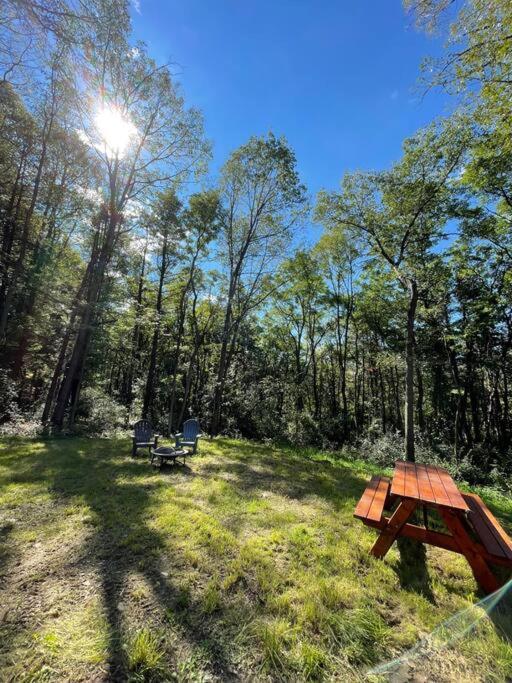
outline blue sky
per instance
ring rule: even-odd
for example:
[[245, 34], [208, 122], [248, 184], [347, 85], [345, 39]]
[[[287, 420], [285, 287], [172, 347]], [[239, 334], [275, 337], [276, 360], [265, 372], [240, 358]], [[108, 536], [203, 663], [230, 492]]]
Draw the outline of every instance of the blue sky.
[[[286, 136], [296, 153], [299, 172], [313, 198], [320, 188], [335, 189], [346, 170], [384, 168], [399, 157], [402, 140], [436, 116], [447, 112], [451, 100], [441, 92], [429, 92], [423, 97], [416, 91], [421, 61], [425, 56], [439, 54], [442, 48], [441, 42], [416, 31], [399, 0], [200, 0], [140, 0], [140, 12], [133, 11], [134, 37], [147, 42], [151, 53], [159, 62], [171, 61], [187, 102], [203, 110], [207, 137], [213, 142], [214, 159], [211, 168], [213, 175], [232, 150], [247, 140], [250, 135], [272, 132]], [[319, 228], [308, 228], [308, 241], [317, 239]]]

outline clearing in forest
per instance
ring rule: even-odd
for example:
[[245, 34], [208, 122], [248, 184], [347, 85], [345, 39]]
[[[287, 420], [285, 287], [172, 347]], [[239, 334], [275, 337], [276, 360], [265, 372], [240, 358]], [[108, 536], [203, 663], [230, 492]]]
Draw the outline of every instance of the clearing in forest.
[[[3, 440], [0, 452], [0, 670], [4, 680], [55, 681], [96, 681], [365, 680], [368, 668], [406, 652], [441, 623], [478, 600], [476, 586], [464, 557], [431, 547], [416, 563], [405, 562], [395, 544], [383, 562], [368, 555], [376, 534], [352, 518], [354, 507], [373, 468], [358, 462], [325, 462], [310, 452], [224, 439], [201, 443], [201, 453], [184, 468], [153, 470], [145, 458], [131, 459], [129, 440], [72, 439], [48, 441]], [[483, 619], [476, 630], [429, 656], [432, 681], [507, 681], [512, 677], [512, 649], [491, 619]], [[481, 494], [509, 531], [512, 526], [512, 502], [488, 491]], [[424, 680], [426, 662], [411, 656], [407, 680]]]

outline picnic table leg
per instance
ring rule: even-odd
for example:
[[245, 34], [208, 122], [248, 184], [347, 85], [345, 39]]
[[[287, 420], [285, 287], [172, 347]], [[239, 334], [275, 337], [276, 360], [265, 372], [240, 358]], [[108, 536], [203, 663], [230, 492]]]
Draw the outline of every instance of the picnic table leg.
[[404, 525], [413, 513], [416, 508], [417, 504], [416, 500], [404, 499], [400, 503], [390, 518], [385, 528], [384, 528], [371, 549], [371, 554], [380, 559], [384, 557], [395, 540]]
[[480, 554], [459, 516], [455, 511], [445, 508], [440, 507], [439, 511], [446, 525], [451, 532], [455, 541], [471, 567], [474, 576], [477, 582], [486, 593], [492, 593], [498, 589], [500, 585], [490, 568], [484, 557]]

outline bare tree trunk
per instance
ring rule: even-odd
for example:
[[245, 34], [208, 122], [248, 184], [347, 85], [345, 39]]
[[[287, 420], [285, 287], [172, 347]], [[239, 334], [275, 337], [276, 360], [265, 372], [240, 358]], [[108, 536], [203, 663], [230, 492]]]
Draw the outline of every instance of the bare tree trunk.
[[425, 432], [424, 400], [424, 391], [422, 371], [418, 362], [416, 362], [416, 372], [417, 394], [417, 399], [416, 404], [418, 420], [418, 426], [421, 432]]
[[140, 357], [140, 341], [141, 331], [139, 317], [141, 313], [144, 288], [144, 280], [146, 263], [147, 245], [147, 239], [144, 246], [138, 282], [136, 302], [136, 315], [132, 338], [131, 354], [126, 382], [126, 396], [128, 405], [127, 416], [128, 420], [134, 399], [133, 384], [134, 376], [139, 367]]
[[160, 333], [162, 306], [163, 289], [167, 268], [168, 237], [166, 232], [164, 236], [164, 240], [162, 248], [162, 256], [156, 306], [156, 313], [157, 317], [151, 345], [150, 361], [148, 371], [143, 403], [143, 418], [147, 418], [149, 413], [154, 413], [152, 405], [154, 394], [154, 389], [158, 348]]
[[381, 413], [381, 417], [382, 429], [384, 435], [387, 430], [387, 424], [386, 403], [385, 390], [382, 372], [379, 367], [378, 372], [379, 387], [380, 399]]
[[227, 372], [228, 358], [228, 352], [232, 320], [232, 303], [235, 291], [235, 286], [233, 281], [230, 286], [223, 327], [219, 362], [213, 398], [212, 414], [210, 432], [214, 436], [219, 433], [221, 422], [221, 413]]
[[404, 429], [402, 413], [400, 401], [400, 381], [398, 369], [396, 365], [395, 366], [391, 373], [391, 377], [393, 388], [395, 400], [395, 406], [397, 421], [397, 426], [400, 433], [404, 435]]
[[414, 384], [415, 362], [415, 319], [418, 300], [418, 296], [417, 283], [413, 280], [408, 281], [409, 301], [407, 316], [406, 343], [406, 367], [405, 390], [405, 456], [407, 460], [414, 462], [415, 458], [415, 441], [414, 418]]
[[98, 256], [93, 254], [88, 268], [90, 276], [86, 294], [86, 298], [81, 315], [77, 316], [79, 320], [79, 326], [72, 353], [64, 372], [52, 417], [52, 422], [58, 430], [62, 427], [66, 411], [69, 405], [71, 397], [79, 390], [82, 376], [82, 367], [86, 359], [92, 331], [96, 323], [97, 307], [102, 291], [105, 272], [110, 261], [117, 237], [120, 217], [118, 213], [114, 212], [105, 218], [106, 222], [103, 244]]

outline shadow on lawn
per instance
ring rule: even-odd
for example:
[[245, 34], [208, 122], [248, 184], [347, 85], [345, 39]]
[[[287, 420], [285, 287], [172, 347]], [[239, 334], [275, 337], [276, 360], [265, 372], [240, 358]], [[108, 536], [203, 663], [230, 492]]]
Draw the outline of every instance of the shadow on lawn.
[[[205, 470], [213, 475], [229, 472], [236, 476], [238, 486], [252, 493], [256, 490], [266, 488], [291, 498], [301, 499], [312, 494], [322, 497], [338, 512], [342, 506], [355, 504], [364, 489], [364, 484], [348, 467], [334, 466], [327, 462], [319, 463], [295, 456], [283, 460], [261, 445], [243, 444], [242, 449], [243, 460], [239, 462], [217, 463], [205, 466]], [[436, 604], [427, 564], [426, 546], [413, 540], [401, 537], [397, 541], [399, 560], [395, 570], [402, 588], [419, 593], [429, 600], [432, 604]]]
[[[156, 531], [150, 523], [154, 493], [184, 478], [222, 476], [235, 481], [241, 492], [251, 496], [270, 490], [290, 498], [301, 500], [310, 496], [322, 497], [334, 512], [353, 505], [364, 489], [363, 476], [358, 477], [348, 468], [316, 463], [287, 452], [284, 458], [276, 451], [260, 445], [219, 443], [223, 448], [222, 458], [214, 462], [203, 462], [197, 469], [165, 467], [159, 474], [150, 473], [146, 459], [134, 459], [129, 456], [129, 444], [124, 441], [107, 441], [103, 443], [72, 440], [48, 441], [36, 459], [3, 458], [3, 464], [12, 467], [9, 481], [47, 485], [56, 503], [84, 502], [90, 510], [94, 526], [83, 555], [83, 563], [100, 569], [101, 588], [109, 629], [109, 679], [115, 681], [127, 680], [127, 662], [123, 643], [126, 639], [123, 610], [123, 593], [127, 577], [133, 572], [145, 577], [164, 613], [171, 610], [184, 636], [194, 648], [207, 656], [210, 673], [225, 681], [235, 677], [230, 670], [230, 650], [231, 644], [229, 608], [222, 608], [213, 616], [206, 618], [201, 600], [195, 600], [161, 572], [160, 559], [169, 549], [164, 532]], [[423, 556], [419, 569], [411, 569], [411, 558], [404, 555], [399, 564], [402, 585], [433, 598]]]
[[238, 488], [249, 496], [268, 491], [297, 500], [302, 500], [307, 497], [316, 496], [324, 499], [336, 511], [355, 503], [364, 489], [363, 477], [358, 477], [347, 467], [340, 466], [334, 467], [328, 462], [316, 462], [290, 452], [283, 458], [282, 453], [264, 445], [240, 443], [233, 447], [228, 447], [221, 462], [208, 463], [202, 466], [202, 474], [209, 476], [229, 477], [235, 480]]
[[396, 572], [398, 576], [401, 587], [407, 590], [412, 590], [422, 595], [435, 605], [437, 604], [432, 588], [432, 584], [427, 565], [427, 554], [425, 545], [405, 537], [400, 537], [396, 540], [399, 552], [399, 561], [396, 567]]
[[148, 475], [148, 462], [129, 458], [127, 443], [106, 442], [97, 453], [87, 453], [83, 447], [76, 451], [76, 443], [61, 440], [47, 443], [44, 453], [38, 454], [37, 462], [31, 462], [27, 468], [19, 461], [11, 478], [20, 483], [46, 483], [55, 501], [61, 503], [77, 499], [87, 504], [94, 519], [94, 531], [83, 554], [83, 564], [100, 568], [102, 593], [109, 630], [108, 649], [109, 681], [127, 681], [126, 652], [122, 645], [126, 635], [123, 623], [123, 592], [126, 577], [133, 571], [145, 577], [164, 613], [172, 611], [189, 643], [210, 655], [211, 672], [223, 680], [230, 680], [229, 658], [219, 641], [212, 642], [201, 618], [201, 603], [183, 595], [160, 570], [159, 561], [165, 547], [163, 536], [148, 525], [152, 492], [161, 487], [169, 487], [171, 477], [193, 476], [190, 468], [164, 468], [165, 476], [150, 482], [134, 482], [130, 480]]
[[8, 548], [8, 538], [14, 527], [13, 521], [9, 520], [0, 521], [0, 580], [3, 583], [4, 576], [3, 571], [4, 566], [6, 566], [10, 558], [11, 554]]

